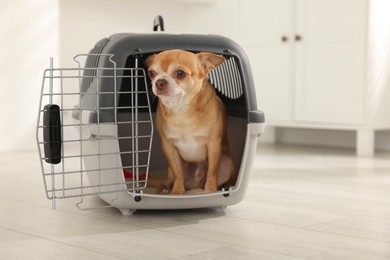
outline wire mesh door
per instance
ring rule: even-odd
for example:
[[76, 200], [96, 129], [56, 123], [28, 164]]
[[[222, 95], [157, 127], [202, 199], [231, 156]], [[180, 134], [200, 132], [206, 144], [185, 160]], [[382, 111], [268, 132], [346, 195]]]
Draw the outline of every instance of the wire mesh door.
[[[112, 201], [117, 198], [119, 192], [126, 192], [139, 193], [146, 187], [149, 170], [153, 131], [152, 115], [145, 70], [141, 68], [117, 68], [112, 55], [87, 54], [75, 56], [75, 61], [78, 65], [74, 68], [53, 68], [52, 59], [50, 67], [44, 71], [41, 93], [36, 135], [45, 189], [47, 197], [54, 200], [62, 198], [81, 197], [81, 204], [84, 196], [104, 194], [112, 194]], [[110, 61], [100, 68], [99, 61], [103, 58]], [[85, 59], [86, 67], [82, 67], [80, 62]]]

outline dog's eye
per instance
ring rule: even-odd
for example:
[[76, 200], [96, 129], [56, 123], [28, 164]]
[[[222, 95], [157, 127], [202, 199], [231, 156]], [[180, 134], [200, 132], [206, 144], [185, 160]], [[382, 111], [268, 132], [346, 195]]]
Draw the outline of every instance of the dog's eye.
[[186, 76], [186, 72], [185, 72], [182, 70], [177, 70], [176, 73], [176, 77], [179, 79], [181, 79], [185, 77]]
[[152, 70], [150, 70], [149, 69], [148, 74], [150, 78], [154, 78], [156, 76], [156, 72]]

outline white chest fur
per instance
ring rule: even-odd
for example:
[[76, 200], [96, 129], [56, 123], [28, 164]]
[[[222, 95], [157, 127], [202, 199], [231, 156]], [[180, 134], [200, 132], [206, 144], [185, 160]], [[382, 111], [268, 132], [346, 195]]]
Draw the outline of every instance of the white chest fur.
[[179, 152], [181, 156], [185, 161], [192, 162], [200, 162], [204, 161], [207, 157], [207, 149], [205, 139], [207, 138], [203, 137], [196, 137], [189, 135], [185, 135], [175, 140], [174, 143]]

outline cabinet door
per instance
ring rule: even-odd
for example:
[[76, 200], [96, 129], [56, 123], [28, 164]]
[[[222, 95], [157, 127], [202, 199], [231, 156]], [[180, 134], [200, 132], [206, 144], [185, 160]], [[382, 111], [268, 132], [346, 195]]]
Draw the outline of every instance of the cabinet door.
[[324, 123], [357, 124], [362, 123], [364, 110], [364, 96], [365, 74], [364, 64], [365, 56], [365, 38], [367, 5], [365, 0], [297, 0], [296, 11], [296, 34], [302, 37], [295, 43], [296, 57], [296, 74], [295, 119], [298, 121]]
[[255, 82], [257, 99], [259, 108], [265, 111], [267, 117], [267, 121], [288, 121], [292, 120], [293, 112], [293, 77], [292, 73], [293, 59], [293, 47], [292, 42], [294, 1], [278, 0], [247, 0], [243, 1], [238, 1], [236, 8], [238, 13], [236, 29], [237, 40], [247, 53], [250, 60]]

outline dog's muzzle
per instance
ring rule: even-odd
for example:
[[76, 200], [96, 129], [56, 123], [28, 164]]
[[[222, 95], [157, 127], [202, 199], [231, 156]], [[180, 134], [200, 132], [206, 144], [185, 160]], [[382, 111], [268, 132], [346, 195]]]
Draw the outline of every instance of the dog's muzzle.
[[158, 79], [155, 83], [155, 86], [158, 91], [164, 91], [168, 86], [168, 81], [166, 79], [162, 78]]

